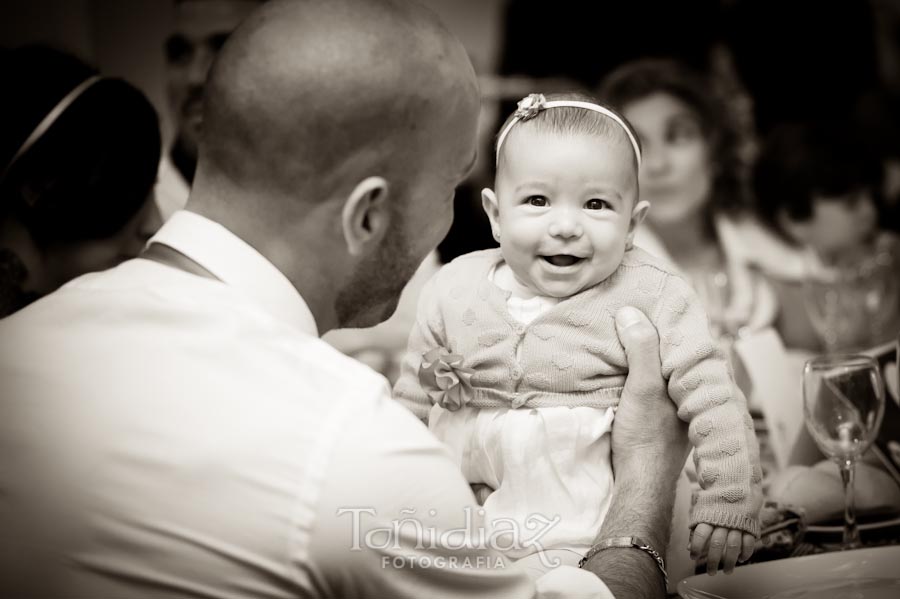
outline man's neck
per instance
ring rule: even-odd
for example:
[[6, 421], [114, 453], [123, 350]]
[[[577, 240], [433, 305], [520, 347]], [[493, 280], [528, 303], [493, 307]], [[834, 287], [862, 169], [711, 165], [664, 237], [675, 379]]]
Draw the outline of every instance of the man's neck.
[[[221, 187], [208, 188], [201, 180], [193, 189], [187, 208], [223, 226], [252, 247], [277, 268], [290, 282], [301, 296], [312, 314], [320, 335], [337, 326], [337, 319], [335, 311], [335, 270], [323, 266], [324, 257], [330, 254], [323, 240], [316, 249], [303, 247], [303, 241], [315, 237], [310, 231], [322, 230], [321, 224], [310, 224], [308, 230], [298, 229], [285, 240], [283, 232], [279, 233], [277, 227], [270, 228], [260, 227], [260, 220], [251, 218], [246, 214], [227, 209], [227, 206], [240, 206], [239, 196], [232, 201], [221, 201], [223, 196], [229, 195], [227, 188]], [[207, 201], [207, 195], [217, 197], [219, 201]], [[323, 256], [320, 260], [308, 259], [313, 255]]]
[[196, 151], [190, 151], [188, 143], [182, 138], [178, 136], [170, 151], [170, 158], [173, 164], [188, 184], [192, 183], [195, 175], [197, 163]]

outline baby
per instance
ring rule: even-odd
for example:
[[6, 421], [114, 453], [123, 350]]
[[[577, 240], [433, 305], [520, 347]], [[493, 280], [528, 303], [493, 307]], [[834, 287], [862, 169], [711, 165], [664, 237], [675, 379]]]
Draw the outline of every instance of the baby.
[[650, 206], [638, 198], [638, 171], [642, 153], [635, 133], [625, 119], [583, 95], [531, 95], [521, 101], [498, 135], [496, 189], [483, 191], [483, 204], [501, 248], [467, 254], [444, 266], [425, 287], [395, 393], [450, 448], [468, 481], [494, 489], [483, 503], [495, 526], [506, 526], [518, 542], [505, 549], [513, 560], [541, 552], [575, 564], [589, 550], [608, 507], [613, 488], [610, 448], [611, 428], [627, 370], [626, 355], [614, 328], [613, 315], [625, 304], [639, 308], [659, 330], [663, 374], [680, 417], [688, 423], [701, 489], [691, 517], [693, 553], [721, 560], [726, 572], [750, 557], [759, 528], [761, 474], [752, 422], [727, 362], [710, 335], [707, 318], [688, 284], [656, 259], [632, 245], [632, 237]]

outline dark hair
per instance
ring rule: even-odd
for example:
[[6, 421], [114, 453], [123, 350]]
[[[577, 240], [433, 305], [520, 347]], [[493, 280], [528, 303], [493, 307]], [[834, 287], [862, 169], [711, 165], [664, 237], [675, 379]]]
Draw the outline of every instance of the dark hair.
[[864, 141], [860, 133], [847, 122], [784, 123], [773, 129], [763, 144], [753, 172], [753, 184], [760, 217], [786, 238], [790, 239], [779, 223], [779, 214], [783, 211], [790, 219], [803, 222], [812, 218], [814, 197], [839, 197], [863, 189], [870, 189], [874, 202], [879, 203], [881, 182], [883, 176], [881, 162]]
[[[598, 112], [575, 107], [565, 106], [540, 111], [535, 117], [528, 119], [525, 123], [536, 125], [540, 130], [558, 133], [582, 133], [601, 136], [610, 136], [622, 140], [627, 144], [628, 148], [632, 147], [626, 132], [622, 130], [621, 126], [608, 117]], [[618, 116], [629, 130], [634, 139], [638, 140], [637, 133], [626, 119], [612, 108], [606, 106], [590, 95], [578, 92], [550, 93], [544, 96], [547, 102], [566, 100], [592, 103], [606, 108]], [[513, 112], [504, 122], [495, 140], [495, 154], [500, 134], [506, 129], [515, 116]], [[634, 164], [637, 169], [637, 157], [634, 155]]]
[[156, 111], [140, 91], [124, 81], [103, 78], [87, 87], [24, 154], [13, 160], [23, 143], [47, 115], [67, 94], [97, 72], [70, 55], [43, 46], [32, 46], [3, 52], [0, 69], [7, 90], [0, 100], [0, 131], [0, 171], [6, 170], [0, 183], [0, 217], [14, 217], [25, 225], [39, 244], [106, 238], [113, 235], [133, 217], [148, 198], [156, 179], [161, 143]]
[[746, 189], [746, 168], [741, 153], [741, 139], [736, 122], [731, 118], [724, 100], [716, 94], [711, 81], [682, 63], [668, 59], [644, 59], [624, 64], [608, 75], [601, 85], [599, 93], [602, 100], [623, 111], [627, 105], [657, 93], [669, 94], [687, 105], [696, 115], [710, 148], [709, 156], [715, 163], [711, 196], [708, 205], [709, 214], [720, 212], [733, 213], [744, 211], [749, 205]]

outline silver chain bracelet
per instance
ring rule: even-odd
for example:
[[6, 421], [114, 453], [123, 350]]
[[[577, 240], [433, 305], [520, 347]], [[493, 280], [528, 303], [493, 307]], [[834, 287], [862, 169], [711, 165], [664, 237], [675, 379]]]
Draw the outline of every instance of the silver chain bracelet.
[[578, 563], [579, 568], [583, 568], [587, 561], [601, 551], [611, 548], [633, 548], [638, 549], [646, 553], [653, 558], [664, 578], [664, 582], [668, 587], [668, 578], [664, 560], [660, 554], [648, 543], [637, 537], [618, 537], [603, 540], [593, 545], [583, 558]]

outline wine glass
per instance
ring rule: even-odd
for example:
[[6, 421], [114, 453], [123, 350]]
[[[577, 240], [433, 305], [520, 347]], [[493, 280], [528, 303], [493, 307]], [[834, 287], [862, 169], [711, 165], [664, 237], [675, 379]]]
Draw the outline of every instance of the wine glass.
[[835, 277], [830, 280], [816, 279], [810, 278], [804, 281], [803, 288], [803, 298], [812, 326], [822, 341], [827, 353], [833, 353], [838, 349], [840, 339], [846, 339], [848, 324], [856, 320], [841, 308], [846, 302], [844, 296], [845, 290], [839, 280]]
[[821, 451], [838, 464], [843, 482], [845, 501], [845, 521], [842, 549], [852, 549], [860, 546], [854, 506], [853, 485], [856, 460], [864, 454], [877, 435], [884, 412], [884, 385], [878, 364], [873, 358], [863, 355], [829, 355], [814, 358], [805, 363], [803, 376], [804, 417], [807, 428]]
[[873, 257], [857, 263], [826, 268], [818, 264], [815, 258], [807, 257], [807, 270], [803, 286], [803, 298], [811, 323], [823, 342], [827, 353], [852, 351], [876, 345], [889, 339], [891, 332], [900, 318], [898, 299], [900, 295], [900, 286], [893, 258], [888, 251], [874, 251]]

